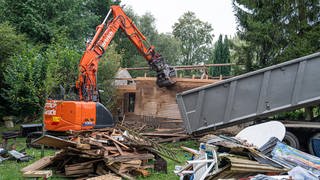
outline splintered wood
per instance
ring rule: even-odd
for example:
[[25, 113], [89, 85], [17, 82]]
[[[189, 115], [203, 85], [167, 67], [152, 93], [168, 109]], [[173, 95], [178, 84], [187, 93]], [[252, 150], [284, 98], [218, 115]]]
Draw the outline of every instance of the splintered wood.
[[154, 143], [149, 142], [141, 137], [119, 129], [111, 128], [104, 128], [106, 129], [91, 130], [79, 132], [74, 132], [70, 135], [68, 140], [46, 135], [34, 141], [37, 143], [47, 145], [46, 142], [50, 142], [49, 144], [53, 147], [58, 147], [63, 149], [53, 157], [47, 157], [39, 160], [23, 169], [21, 171], [31, 171], [47, 169], [47, 168], [54, 169], [59, 174], [61, 174], [66, 177], [77, 178], [81, 177], [90, 178], [98, 176], [97, 179], [105, 177], [112, 177], [111, 172], [126, 179], [133, 179], [134, 175], [147, 176], [151, 173], [146, 169], [154, 168], [155, 155], [158, 157], [163, 150], [158, 147], [154, 148]]

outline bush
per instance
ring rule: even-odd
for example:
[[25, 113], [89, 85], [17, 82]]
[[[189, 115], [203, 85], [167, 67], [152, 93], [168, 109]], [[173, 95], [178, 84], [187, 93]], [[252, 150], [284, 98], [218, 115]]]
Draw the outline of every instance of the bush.
[[76, 80], [78, 76], [78, 64], [81, 57], [81, 53], [73, 46], [72, 42], [69, 42], [66, 38], [62, 37], [57, 37], [51, 45], [47, 49], [45, 53], [45, 57], [47, 61], [48, 65], [47, 72], [46, 81], [45, 85], [47, 96], [54, 99], [57, 99], [61, 86], [67, 92], [63, 98], [66, 99], [72, 99], [75, 97], [70, 97], [68, 92], [70, 92], [75, 85]]
[[10, 58], [7, 66], [4, 71], [4, 82], [5, 86], [2, 90], [1, 96], [5, 99], [8, 104], [6, 107], [6, 115], [14, 115], [19, 117], [28, 118], [35, 117], [42, 112], [42, 108], [44, 104], [45, 96], [44, 82], [45, 78], [46, 64], [44, 59], [40, 52], [39, 47], [35, 47], [27, 44], [25, 48], [19, 55], [15, 55]]

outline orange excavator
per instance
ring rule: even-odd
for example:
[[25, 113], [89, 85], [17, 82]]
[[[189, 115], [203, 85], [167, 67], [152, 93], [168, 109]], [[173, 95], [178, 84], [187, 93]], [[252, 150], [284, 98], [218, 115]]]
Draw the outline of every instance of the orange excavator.
[[[174, 85], [175, 70], [167, 64], [162, 56], [156, 52], [154, 46], [150, 45], [142, 33], [138, 29], [133, 22], [124, 12], [120, 6], [115, 5], [110, 7], [110, 10], [102, 23], [97, 26], [95, 35], [92, 40], [88, 43], [85, 51], [80, 61], [79, 68], [79, 76], [76, 85], [79, 95], [79, 101], [47, 100], [45, 105], [44, 120], [45, 129], [48, 131], [63, 132], [70, 130], [84, 130], [96, 128], [110, 127], [114, 126], [114, 121], [111, 114], [108, 109], [99, 102], [99, 92], [97, 86], [97, 74], [99, 61], [113, 38], [118, 30], [121, 29], [136, 47], [141, 54], [147, 61], [152, 70], [154, 70], [157, 74], [157, 80], [156, 82], [159, 87], [168, 87]], [[106, 23], [111, 13], [113, 14], [113, 18]]]

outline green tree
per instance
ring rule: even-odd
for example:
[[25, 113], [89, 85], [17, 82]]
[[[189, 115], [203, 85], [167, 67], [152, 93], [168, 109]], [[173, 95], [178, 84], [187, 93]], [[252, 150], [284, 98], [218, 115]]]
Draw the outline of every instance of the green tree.
[[154, 44], [156, 40], [156, 37], [158, 33], [156, 27], [156, 23], [155, 25], [156, 20], [154, 16], [149, 12], [146, 13], [142, 15], [142, 16], [138, 18], [138, 23], [137, 25], [139, 29], [142, 33], [148, 40], [151, 44]]
[[[230, 53], [229, 40], [227, 36], [225, 35], [223, 43], [223, 56], [222, 54], [223, 61], [222, 63], [226, 64], [230, 63]], [[231, 66], [223, 66], [225, 67], [221, 67], [222, 75], [226, 76], [230, 76], [231, 68]]]
[[195, 13], [189, 11], [183, 14], [173, 26], [173, 35], [181, 41], [181, 49], [182, 53], [181, 64], [186, 65], [190, 65], [197, 64], [205, 62], [209, 59], [210, 53], [211, 45], [213, 38], [212, 32], [213, 30], [212, 26], [208, 22], [203, 22], [196, 17]]
[[[136, 48], [129, 39], [126, 35], [125, 33], [120, 30], [116, 33], [114, 40], [110, 43], [112, 44], [114, 42], [117, 44], [116, 49], [119, 54], [123, 54], [123, 58], [121, 62], [121, 67], [132, 67], [135, 63], [136, 59], [133, 58], [135, 57], [139, 57], [139, 54]], [[128, 7], [127, 6], [124, 10], [127, 16], [136, 24], [138, 24], [138, 15], [134, 12], [132, 8]]]
[[[0, 76], [0, 94], [4, 94], [4, 88], [6, 88], [6, 85], [4, 79], [4, 73], [6, 68], [10, 61], [10, 57], [14, 56], [13, 55], [21, 53], [26, 47], [26, 39], [24, 35], [20, 34], [18, 34], [15, 30], [8, 22], [5, 22], [0, 24], [0, 69], [1, 67]], [[5, 112], [9, 112], [8, 107], [8, 102], [0, 95], [0, 120], [2, 116], [4, 116]]]
[[[224, 49], [223, 46], [223, 42], [222, 35], [220, 34], [217, 42], [215, 43], [214, 48], [213, 57], [212, 59], [214, 64], [219, 64], [223, 63], [223, 53]], [[210, 70], [210, 74], [213, 76], [218, 76], [222, 73], [221, 71], [221, 67], [211, 67]]]
[[[213, 64], [223, 64], [230, 63], [230, 56], [229, 41], [226, 35], [224, 38], [220, 33], [218, 40], [215, 44], [213, 51], [213, 58], [211, 58]], [[222, 67], [211, 67], [209, 70], [210, 74], [213, 76], [220, 76], [218, 75], [229, 76], [230, 74], [231, 68], [228, 66], [224, 66]]]
[[87, 7], [89, 10], [89, 11], [94, 12], [92, 13], [98, 17], [98, 21], [101, 22], [103, 21], [109, 10], [111, 3], [109, 0], [97, 0], [93, 1], [89, 1], [88, 0]]
[[157, 35], [156, 40], [153, 44], [158, 52], [165, 58], [167, 63], [171, 65], [179, 65], [181, 56], [181, 43], [179, 39], [175, 38], [172, 34], [166, 33], [167, 34], [162, 33]]
[[237, 65], [232, 68], [232, 73], [233, 75], [237, 75], [242, 74], [248, 71], [252, 71], [257, 68], [253, 68], [253, 64], [257, 64], [252, 51], [250, 51], [250, 47], [249, 47], [247, 42], [243, 40], [240, 40], [238, 36], [233, 37], [235, 38], [229, 40], [230, 46], [230, 58], [232, 63], [237, 64]]
[[9, 62], [4, 71], [4, 76], [5, 88], [2, 89], [1, 96], [5, 99], [8, 104], [6, 113], [11, 115], [15, 115], [22, 118], [35, 118], [42, 112], [42, 108], [44, 104], [45, 97], [45, 93], [44, 82], [45, 78], [46, 64], [44, 59], [41, 55], [38, 47], [27, 45], [22, 52], [19, 53], [19, 55], [15, 55], [11, 57]]
[[92, 27], [94, 27], [97, 23], [98, 17], [93, 13], [87, 9], [87, 5], [88, 1], [84, 0], [67, 0], [47, 1], [43, 1], [29, 0], [31, 1], [17, 0], [13, 1], [9, 0], [4, 0], [3, 7], [3, 13], [6, 15], [4, 20], [11, 22], [19, 31], [25, 33], [33, 40], [39, 42], [50, 43], [51, 39], [57, 34], [62, 32], [66, 32], [69, 38], [75, 40], [79, 40], [84, 38], [88, 33], [93, 31]]
[[[75, 47], [73, 45], [65, 36], [60, 36], [53, 39], [53, 43], [48, 47], [45, 53], [45, 56], [47, 60], [48, 66], [46, 76], [46, 94], [51, 98], [58, 99], [63, 98], [70, 99], [74, 99], [78, 96], [72, 93], [75, 87], [75, 83], [78, 77], [78, 66], [82, 53]], [[60, 86], [64, 89], [66, 93], [64, 97], [62, 97], [60, 92], [61, 90]]]
[[116, 49], [116, 45], [114, 42], [113, 44], [109, 46], [105, 54], [101, 59], [99, 63], [99, 68], [97, 78], [99, 90], [103, 90], [100, 93], [100, 97], [101, 103], [105, 105], [109, 110], [114, 110], [116, 103], [116, 88], [114, 85], [114, 78], [120, 66], [120, 62], [122, 61], [122, 54], [117, 53]]
[[[7, 22], [5, 22], [0, 24], [0, 67], [2, 70], [5, 66], [9, 57], [21, 51], [25, 48], [25, 44], [26, 40], [25, 36], [22, 34], [17, 33], [15, 29]], [[0, 72], [0, 77], [1, 77], [1, 73]], [[0, 78], [0, 82], [1, 80], [2, 78]]]
[[[146, 60], [144, 58], [138, 51], [134, 44], [133, 44], [124, 32], [120, 31], [118, 31], [113, 41], [117, 44], [116, 49], [119, 54], [122, 54], [121, 67], [136, 67], [147, 66]], [[157, 44], [158, 38], [158, 33], [156, 29], [154, 16], [150, 13], [147, 13], [141, 16], [139, 16], [129, 7], [130, 8], [125, 8], [124, 10], [127, 15], [134, 23], [141, 32], [146, 38], [148, 42], [144, 42], [147, 47], [150, 44], [154, 45]], [[141, 71], [132, 71], [134, 72], [130, 72], [133, 77], [140, 76], [141, 76], [145, 73]], [[158, 47], [156, 46], [155, 45], [156, 51], [159, 51]]]
[[319, 19], [320, 15], [320, 10], [319, 1], [315, 0], [307, 1], [302, 0], [294, 1], [281, 1], [279, 0], [270, 2], [242, 0], [234, 0], [233, 5], [238, 22], [238, 34], [241, 40], [246, 41], [246, 46], [241, 49], [242, 52], [247, 51], [242, 55], [248, 55], [247, 59], [252, 59], [252, 65], [250, 65], [249, 69], [260, 68], [302, 56], [319, 51], [320, 47], [319, 41], [320, 37], [320, 23]]
[[[150, 45], [155, 45], [156, 40], [157, 42], [158, 33], [156, 29], [155, 20], [154, 16], [149, 12], [147, 12], [141, 16], [137, 16], [137, 25], [136, 25], [140, 32], [146, 37], [147, 41], [143, 43], [148, 47]], [[143, 67], [148, 66], [145, 59], [138, 51], [134, 45], [133, 51], [134, 51], [130, 59], [128, 59], [132, 64], [128, 67]], [[143, 76], [145, 72], [141, 71], [134, 71], [130, 72], [132, 76], [136, 77], [137, 76]], [[150, 71], [149, 70], [148, 75], [155, 75], [154, 72]], [[159, 50], [157, 46], [155, 46], [157, 52], [159, 52]]]
[[[0, 22], [4, 22], [5, 14], [4, 15], [3, 11], [0, 11]], [[1, 10], [4, 9], [4, 0], [0, 0], [0, 8]]]

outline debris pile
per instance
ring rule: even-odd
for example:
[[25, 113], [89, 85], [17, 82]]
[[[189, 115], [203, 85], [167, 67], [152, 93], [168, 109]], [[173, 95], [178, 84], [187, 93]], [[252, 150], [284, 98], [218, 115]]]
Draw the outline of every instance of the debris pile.
[[109, 173], [114, 173], [126, 179], [133, 179], [134, 175], [149, 176], [149, 169], [161, 170], [166, 171], [166, 163], [160, 167], [154, 167], [160, 164], [158, 161], [166, 161], [160, 156], [164, 156], [175, 160], [175, 155], [170, 150], [158, 145], [152, 141], [148, 140], [122, 126], [122, 130], [114, 128], [109, 128], [79, 132], [75, 132], [66, 139], [59, 138], [54, 136], [46, 135], [34, 141], [33, 143], [40, 144], [56, 148], [61, 148], [62, 150], [52, 157], [46, 157], [20, 170], [25, 173], [28, 172], [41, 170], [49, 168], [55, 170], [57, 174], [60, 174], [65, 177], [80, 178], [87, 178], [99, 176], [106, 176], [110, 177], [115, 175]]
[[191, 136], [187, 135], [185, 130], [182, 126], [182, 121], [180, 120], [170, 120], [163, 118], [158, 118], [146, 116], [141, 117], [133, 116], [128, 117], [124, 116], [122, 121], [121, 124], [123, 124], [127, 127], [129, 127], [135, 131], [140, 133], [142, 135], [159, 143], [170, 142], [176, 142], [187, 139]]
[[148, 132], [148, 131], [141, 133], [141, 135], [148, 137], [159, 143], [170, 142], [177, 142], [189, 138], [190, 136], [186, 134], [186, 133], [182, 128], [172, 129], [162, 129], [158, 128]]
[[[266, 136], [262, 136], [249, 141], [246, 139], [252, 139], [250, 131], [256, 131], [256, 127], [252, 126], [251, 126], [246, 137], [243, 132], [238, 133], [245, 139], [240, 139], [236, 137], [219, 136], [211, 135], [210, 137], [206, 137], [207, 141], [200, 144], [199, 150], [192, 149], [185, 147], [181, 147], [193, 155], [191, 159], [182, 167], [177, 165], [174, 172], [182, 179], [193, 179], [202, 180], [206, 178], [215, 179], [227, 178], [264, 179], [319, 179], [320, 175], [320, 158], [316, 157], [293, 148], [281, 142], [282, 138], [282, 133], [278, 133], [278, 137], [271, 137], [275, 133], [270, 133], [270, 138], [260, 145], [266, 138]], [[260, 124], [257, 128], [260, 129]]]

